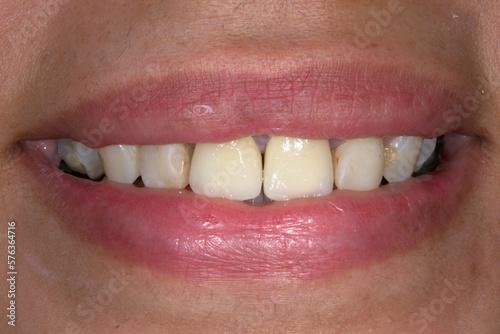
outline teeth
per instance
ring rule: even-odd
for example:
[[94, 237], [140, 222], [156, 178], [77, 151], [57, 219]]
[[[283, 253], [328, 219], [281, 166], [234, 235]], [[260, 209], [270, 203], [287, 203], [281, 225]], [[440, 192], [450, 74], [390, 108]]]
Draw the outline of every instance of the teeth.
[[113, 145], [102, 148], [98, 150], [104, 170], [108, 179], [115, 182], [128, 184], [132, 184], [140, 175], [140, 165], [139, 161], [140, 155], [140, 146], [122, 145]]
[[140, 157], [140, 173], [145, 186], [153, 188], [184, 189], [189, 184], [189, 174], [193, 149], [185, 144], [169, 144], [171, 145], [153, 146], [142, 146]]
[[393, 139], [385, 148], [385, 167], [383, 175], [388, 182], [401, 182], [411, 178], [416, 163], [422, 147], [423, 138], [419, 137], [413, 137], [401, 136]]
[[[334, 184], [340, 190], [366, 191], [378, 189], [383, 176], [389, 182], [401, 182], [425, 172], [424, 166], [435, 169], [440, 160], [431, 158], [436, 148], [437, 138], [430, 140], [419, 137], [401, 136], [384, 140], [377, 138], [367, 138], [348, 140], [313, 140], [284, 137], [255, 136], [220, 144], [207, 143], [193, 144], [178, 144], [141, 146], [135, 145], [113, 145], [95, 150], [69, 139], [57, 139], [57, 153], [70, 169], [81, 174], [86, 174], [92, 179], [98, 179], [105, 173], [109, 180], [120, 183], [141, 185], [134, 182], [142, 175], [142, 185], [151, 188], [184, 189], [189, 185], [193, 192], [210, 197], [223, 198], [257, 204], [307, 197], [325, 196], [333, 192]], [[262, 167], [262, 151], [265, 155], [265, 167]], [[55, 153], [56, 140], [52, 140]], [[54, 160], [60, 161], [55, 155]]]
[[265, 155], [264, 180], [264, 192], [266, 196], [273, 200], [289, 200], [302, 197], [321, 196], [327, 195], [332, 192], [334, 179], [332, 161], [329, 140], [316, 140], [298, 139], [287, 137], [272, 137], [267, 145]]
[[356, 139], [347, 141], [336, 149], [334, 154], [335, 176], [335, 183], [337, 188], [342, 189], [358, 191], [367, 191], [375, 189], [379, 187], [382, 179], [384, 164], [384, 148], [382, 139], [374, 138], [368, 138], [364, 139]]
[[418, 172], [423, 166], [426, 161], [430, 158], [436, 147], [437, 142], [437, 138], [433, 138], [435, 139], [424, 139], [420, 154], [414, 169], [414, 172]]
[[259, 195], [262, 185], [262, 157], [259, 149], [252, 137], [248, 137], [242, 139], [221, 144], [201, 143], [196, 145], [192, 160], [189, 183], [191, 188], [195, 193], [211, 197], [216, 197], [243, 201], [255, 198]]
[[85, 170], [77, 156], [74, 149], [74, 141], [70, 139], [60, 139], [57, 141], [58, 145], [58, 153], [61, 159], [65, 160], [64, 161], [70, 169], [81, 174], [85, 174]]
[[74, 142], [73, 144], [74, 150], [81, 164], [85, 170], [85, 172], [90, 178], [94, 180], [98, 179], [102, 176], [104, 172], [99, 158], [97, 149], [92, 149], [79, 142]]

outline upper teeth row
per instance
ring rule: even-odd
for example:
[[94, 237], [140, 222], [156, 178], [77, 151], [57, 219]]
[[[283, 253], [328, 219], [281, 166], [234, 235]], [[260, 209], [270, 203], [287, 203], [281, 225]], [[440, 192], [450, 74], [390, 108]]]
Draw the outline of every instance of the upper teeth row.
[[177, 189], [183, 189], [189, 184], [194, 192], [202, 195], [243, 201], [255, 198], [263, 191], [268, 198], [280, 201], [303, 197], [324, 196], [332, 192], [334, 188], [361, 191], [371, 190], [379, 187], [383, 176], [388, 182], [400, 182], [409, 179], [413, 172], [419, 170], [434, 150], [437, 139], [429, 140], [418, 137], [394, 137], [385, 144], [381, 138], [370, 138], [347, 140], [332, 150], [328, 140], [312, 140], [287, 137], [271, 137], [266, 147], [263, 166], [261, 150], [252, 136], [222, 144], [200, 143], [193, 148], [186, 144], [174, 144], [155, 146], [115, 145], [97, 149], [91, 149], [80, 143], [67, 139], [58, 140], [58, 151], [60, 156], [72, 170], [88, 175], [91, 179], [97, 179], [105, 173], [108, 179], [115, 182], [133, 184], [140, 175], [146, 187]]

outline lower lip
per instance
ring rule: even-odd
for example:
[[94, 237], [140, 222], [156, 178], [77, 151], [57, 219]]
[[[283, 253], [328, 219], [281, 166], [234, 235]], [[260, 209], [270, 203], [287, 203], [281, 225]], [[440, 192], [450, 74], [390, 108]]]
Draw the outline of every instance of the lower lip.
[[444, 155], [446, 161], [439, 172], [397, 184], [391, 184], [369, 192], [333, 191], [330, 196], [253, 206], [245, 203], [216, 199], [208, 199], [186, 190], [178, 191], [139, 188], [107, 182], [96, 183], [72, 177], [51, 166], [39, 155], [30, 150], [23, 157], [23, 166], [33, 174], [33, 179], [41, 189], [50, 189], [43, 199], [46, 205], [59, 209], [55, 214], [70, 230], [83, 239], [100, 245], [114, 254], [171, 275], [192, 279], [265, 278], [269, 277], [316, 278], [334, 274], [369, 262], [382, 259], [393, 253], [411, 250], [427, 237], [452, 224], [453, 214], [457, 212], [472, 182], [474, 170], [480, 160], [478, 146], [474, 139], [460, 137], [459, 144], [445, 145]]

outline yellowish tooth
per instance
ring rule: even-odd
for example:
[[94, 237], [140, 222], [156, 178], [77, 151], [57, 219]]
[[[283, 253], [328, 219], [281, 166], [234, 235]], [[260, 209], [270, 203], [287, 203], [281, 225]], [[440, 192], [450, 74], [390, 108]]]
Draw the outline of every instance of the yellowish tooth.
[[179, 189], [183, 189], [188, 185], [190, 168], [193, 149], [189, 146], [185, 144], [168, 144], [170, 145], [152, 146], [142, 146], [141, 151], [140, 166], [142, 181], [146, 187], [156, 188]]
[[140, 175], [140, 146], [134, 145], [114, 145], [97, 149], [106, 175], [109, 180], [120, 183], [133, 184]]
[[264, 180], [264, 192], [271, 200], [281, 201], [304, 197], [324, 196], [330, 194], [333, 189], [334, 178], [330, 146], [328, 140], [317, 140], [299, 139], [287, 137], [272, 137], [267, 145], [265, 155]]
[[57, 141], [58, 147], [58, 153], [60, 157], [66, 164], [70, 169], [81, 174], [85, 174], [85, 170], [77, 156], [74, 149], [74, 141], [70, 139], [60, 139]]
[[261, 190], [262, 184], [262, 157], [259, 149], [252, 137], [245, 138], [221, 144], [203, 143], [196, 144], [192, 160], [189, 182], [191, 188], [195, 193], [211, 197], [223, 198], [242, 201], [252, 199], [258, 196]]
[[401, 137], [395, 137], [385, 148], [385, 166], [383, 175], [388, 182], [402, 182], [412, 177], [414, 168], [421, 150], [423, 138], [417, 137], [399, 136]]
[[335, 175], [335, 183], [337, 188], [341, 189], [359, 191], [367, 191], [375, 189], [379, 187], [382, 179], [384, 164], [384, 148], [382, 139], [373, 138], [348, 140], [336, 149], [334, 153]]
[[97, 149], [92, 149], [79, 142], [74, 142], [74, 148], [75, 152], [81, 164], [85, 170], [85, 172], [90, 178], [94, 180], [98, 179], [102, 176], [104, 172], [99, 158]]

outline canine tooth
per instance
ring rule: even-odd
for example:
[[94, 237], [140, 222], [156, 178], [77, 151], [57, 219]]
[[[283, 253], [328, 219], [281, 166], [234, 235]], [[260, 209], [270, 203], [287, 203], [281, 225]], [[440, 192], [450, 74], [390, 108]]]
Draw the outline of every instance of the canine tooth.
[[437, 142], [437, 138], [433, 138], [435, 139], [424, 139], [420, 154], [418, 157], [418, 159], [414, 169], [413, 172], [417, 172], [421, 169], [424, 164], [430, 157], [434, 151], [436, 147]]
[[169, 144], [171, 145], [152, 146], [142, 146], [140, 156], [140, 171], [143, 183], [147, 187], [156, 188], [183, 189], [189, 184], [189, 173], [191, 162], [192, 153], [193, 149], [189, 146], [185, 144]]
[[241, 139], [221, 144], [205, 143], [196, 144], [192, 160], [189, 181], [191, 189], [196, 193], [210, 197], [216, 197], [242, 201], [252, 199], [258, 196], [262, 187], [262, 156], [258, 147], [252, 137], [248, 137]]
[[85, 170], [80, 161], [74, 149], [74, 141], [70, 139], [60, 139], [57, 141], [58, 147], [58, 153], [61, 159], [63, 159], [67, 165], [70, 169], [81, 174], [85, 174]]
[[79, 142], [74, 142], [73, 144], [74, 150], [81, 164], [85, 170], [85, 172], [90, 178], [94, 180], [98, 179], [102, 176], [104, 172], [98, 155], [98, 150], [90, 148]]
[[384, 151], [383, 140], [378, 138], [366, 138], [360, 139], [348, 140], [334, 151], [335, 179], [336, 188], [357, 191], [367, 191], [375, 189], [379, 187], [382, 179], [384, 164]]
[[401, 182], [407, 180], [412, 176], [421, 148], [422, 148], [423, 138], [419, 137], [400, 136], [393, 139], [389, 144], [385, 146], [385, 166], [383, 175], [388, 182]]
[[322, 196], [327, 195], [332, 192], [334, 179], [333, 167], [329, 142], [328, 140], [317, 140], [299, 139], [287, 137], [272, 137], [267, 145], [265, 154], [264, 181], [264, 192], [266, 196], [273, 200], [289, 200], [304, 197]]
[[116, 182], [128, 184], [133, 184], [140, 174], [140, 164], [139, 160], [140, 156], [140, 146], [130, 145], [113, 145], [98, 149], [99, 157], [101, 158], [101, 162], [106, 175], [109, 180]]

